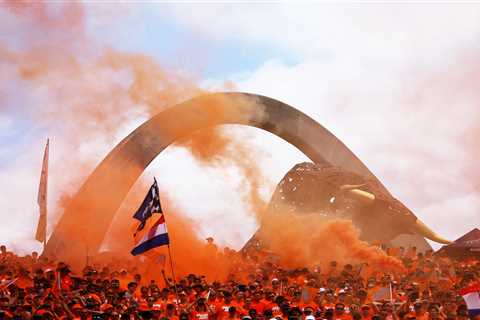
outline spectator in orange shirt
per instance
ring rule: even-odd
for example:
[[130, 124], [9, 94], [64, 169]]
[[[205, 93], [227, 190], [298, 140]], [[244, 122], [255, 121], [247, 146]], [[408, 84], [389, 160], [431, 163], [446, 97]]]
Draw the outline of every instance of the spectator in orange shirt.
[[394, 311], [393, 304], [390, 302], [385, 302], [381, 305], [380, 310], [380, 314], [384, 320], [392, 320], [396, 319], [396, 316]]
[[326, 291], [325, 295], [324, 296], [324, 301], [322, 302], [322, 306], [326, 309], [332, 309], [332, 311], [335, 307], [336, 299], [332, 291]]
[[301, 302], [301, 297], [302, 293], [300, 291], [297, 291], [293, 292], [293, 295], [290, 302], [290, 305], [293, 309], [293, 307], [297, 307], [301, 309], [300, 310], [304, 307], [303, 306]]
[[306, 320], [310, 320], [315, 319], [314, 315], [313, 317], [314, 311], [313, 307], [309, 306], [306, 306], [303, 311], [303, 319]]
[[357, 291], [356, 296], [356, 302], [360, 305], [362, 306], [366, 304], [367, 303], [367, 299], [368, 295], [366, 290], [361, 289]]
[[187, 312], [190, 311], [190, 314], [191, 320], [209, 320], [212, 318], [213, 314], [213, 310], [210, 310], [206, 302], [206, 298], [200, 298], [195, 301], [189, 306], [187, 308]]
[[334, 305], [336, 306], [335, 307], [333, 315], [333, 320], [352, 320], [352, 317], [348, 314], [345, 311], [345, 305], [342, 303], [338, 303]]
[[231, 306], [228, 311], [228, 315], [226, 319], [231, 320], [238, 320], [240, 317], [235, 306]]
[[177, 317], [176, 312], [175, 305], [170, 303], [166, 305], [165, 312], [164, 316], [161, 318], [166, 318], [169, 320], [178, 320], [178, 315]]
[[245, 295], [244, 292], [240, 291], [238, 291], [235, 296], [235, 300], [233, 302], [232, 300], [232, 305], [236, 307], [237, 308], [236, 312], [240, 311], [239, 308], [242, 308], [244, 304], [244, 299]]
[[428, 319], [431, 320], [444, 320], [444, 316], [441, 313], [438, 307], [434, 304], [433, 304], [429, 306], [428, 311]]
[[125, 297], [130, 300], [133, 301], [139, 301], [139, 296], [137, 292], [136, 291], [138, 286], [136, 282], [129, 282], [127, 286], [127, 292], [125, 293]]
[[223, 294], [223, 301], [220, 302], [217, 306], [216, 312], [217, 318], [217, 320], [223, 320], [227, 318], [229, 309], [232, 305], [232, 297], [230, 292], [228, 291], [224, 291]]
[[361, 313], [361, 318], [364, 320], [371, 320], [373, 313], [371, 308], [370, 305], [364, 304], [361, 308], [360, 315]]

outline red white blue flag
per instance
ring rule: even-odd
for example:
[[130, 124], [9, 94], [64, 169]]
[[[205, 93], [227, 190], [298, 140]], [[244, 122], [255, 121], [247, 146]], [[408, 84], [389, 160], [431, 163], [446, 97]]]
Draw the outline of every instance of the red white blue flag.
[[140, 207], [132, 217], [140, 222], [139, 223], [134, 232], [135, 246], [131, 252], [132, 255], [138, 255], [157, 247], [169, 244], [169, 239], [165, 221], [165, 218], [161, 208], [158, 186], [156, 181], [154, 178], [154, 183], [150, 188], [145, 198]]
[[139, 239], [136, 243], [134, 248], [131, 252], [132, 255], [138, 255], [157, 247], [169, 244], [169, 239], [164, 217], [162, 213], [160, 218], [155, 222], [143, 236], [139, 238]]
[[461, 290], [460, 291], [460, 295], [462, 296], [466, 303], [470, 317], [473, 318], [478, 315], [480, 315], [480, 283], [475, 283]]

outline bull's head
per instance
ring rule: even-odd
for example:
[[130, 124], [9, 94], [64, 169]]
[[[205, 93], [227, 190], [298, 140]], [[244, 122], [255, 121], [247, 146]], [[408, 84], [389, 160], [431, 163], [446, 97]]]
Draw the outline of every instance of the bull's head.
[[[362, 225], [361, 220], [373, 220], [363, 216], [371, 213], [376, 219], [374, 220], [387, 223], [391, 221], [390, 228], [386, 229], [382, 228], [381, 232], [385, 233], [385, 230], [396, 231], [400, 234], [404, 233], [413, 234], [417, 234], [435, 242], [443, 244], [449, 244], [450, 242], [437, 234], [427, 226], [411, 212], [408, 208], [395, 198], [384, 199], [378, 198], [372, 193], [364, 190], [360, 187], [356, 187], [352, 188], [348, 185], [342, 185], [339, 190], [345, 190], [345, 197], [358, 201], [363, 203], [363, 207], [356, 216], [357, 223]], [[377, 239], [383, 238], [377, 232]], [[364, 226], [364, 230], [368, 230], [369, 226]], [[383, 223], [377, 225], [384, 227]], [[387, 232], [390, 234], [394, 235], [394, 232]]]
[[303, 163], [297, 165], [289, 171], [278, 185], [270, 203], [269, 210], [273, 213], [281, 207], [286, 208], [299, 214], [306, 212], [310, 213], [317, 212], [328, 217], [338, 217], [351, 219], [361, 232], [361, 237], [365, 240], [372, 242], [376, 241], [387, 242], [402, 234], [416, 234], [436, 242], [444, 244], [450, 243], [430, 229], [420, 220], [404, 205], [399, 201], [383, 191], [374, 180], [367, 180], [359, 175], [325, 163], [321, 164]]

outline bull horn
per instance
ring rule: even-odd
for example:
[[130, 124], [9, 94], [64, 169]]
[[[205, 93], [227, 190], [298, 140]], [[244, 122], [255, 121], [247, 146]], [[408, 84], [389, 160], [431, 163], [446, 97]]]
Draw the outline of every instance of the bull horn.
[[353, 198], [354, 198], [368, 205], [373, 204], [373, 203], [375, 200], [375, 195], [371, 193], [358, 189], [351, 189], [346, 192], [346, 193]]
[[354, 189], [356, 189], [366, 186], [366, 184], [362, 184], [352, 185], [345, 184], [347, 185], [343, 185], [338, 188], [342, 191], [346, 191]]
[[438, 235], [432, 230], [424, 224], [421, 220], [417, 219], [413, 228], [413, 231], [415, 231], [422, 236], [430, 240], [443, 244], [449, 244], [452, 242], [450, 241], [445, 239]]

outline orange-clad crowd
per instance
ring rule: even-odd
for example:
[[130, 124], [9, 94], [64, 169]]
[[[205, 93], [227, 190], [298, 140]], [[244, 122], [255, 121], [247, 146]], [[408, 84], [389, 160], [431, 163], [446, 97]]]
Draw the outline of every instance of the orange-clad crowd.
[[256, 256], [230, 252], [237, 255], [235, 264], [230, 273], [225, 279], [212, 279], [196, 274], [181, 275], [173, 282], [169, 270], [160, 272], [163, 276], [155, 280], [147, 279], [134, 265], [118, 263], [93, 264], [84, 268], [82, 272], [73, 273], [66, 263], [49, 260], [34, 253], [22, 257], [8, 251], [3, 245], [0, 252], [0, 319], [146, 319], [201, 320], [389, 320], [397, 319], [440, 320], [469, 320], [467, 307], [459, 293], [460, 289], [480, 280], [480, 261], [473, 259], [461, 262], [434, 255], [433, 252], [417, 253], [414, 248], [396, 250], [392, 253], [400, 259], [405, 267], [402, 271], [389, 272], [373, 268], [366, 263], [341, 265], [334, 261], [327, 261], [321, 266], [291, 269], [280, 266], [275, 259], [260, 259]]

